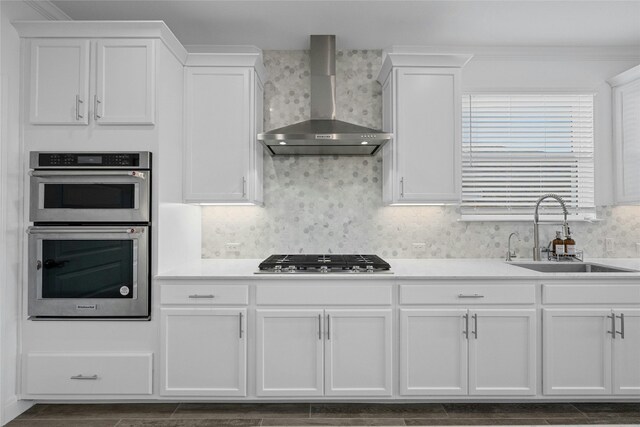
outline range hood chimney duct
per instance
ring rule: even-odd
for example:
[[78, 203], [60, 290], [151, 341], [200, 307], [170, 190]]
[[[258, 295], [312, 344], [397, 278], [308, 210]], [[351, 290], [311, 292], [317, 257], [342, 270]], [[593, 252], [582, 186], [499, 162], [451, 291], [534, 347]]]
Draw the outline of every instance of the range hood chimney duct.
[[336, 52], [334, 35], [314, 36], [310, 36], [310, 57], [311, 97], [310, 101], [311, 105], [311, 119], [321, 119], [336, 120], [336, 71], [335, 56]]
[[342, 121], [336, 119], [336, 48], [335, 35], [311, 35], [310, 40], [310, 99], [310, 120], [283, 127], [264, 133], [258, 134], [258, 139], [271, 155], [374, 155], [393, 135], [376, 130]]

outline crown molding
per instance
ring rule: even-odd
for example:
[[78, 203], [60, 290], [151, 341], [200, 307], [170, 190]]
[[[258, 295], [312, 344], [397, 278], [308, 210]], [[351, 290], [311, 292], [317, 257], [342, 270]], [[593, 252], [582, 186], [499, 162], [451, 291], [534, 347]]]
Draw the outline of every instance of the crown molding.
[[265, 81], [266, 75], [266, 69], [263, 64], [263, 57], [262, 50], [254, 46], [230, 46], [200, 45], [196, 47], [191, 45], [185, 62], [185, 66], [190, 67], [204, 67], [208, 66], [221, 67], [253, 67], [261, 81]]
[[565, 61], [575, 60], [592, 61], [640, 61], [640, 46], [578, 46], [574, 47], [566, 46], [393, 46], [384, 50], [383, 56], [389, 53], [402, 54], [457, 54], [472, 53], [474, 61], [491, 60], [510, 60]]
[[615, 87], [640, 79], [640, 65], [638, 65], [613, 77], [607, 80], [607, 81], [611, 87]]
[[383, 62], [377, 79], [380, 83], [384, 82], [391, 71], [393, 67], [417, 67], [440, 68], [462, 68], [469, 62], [474, 55], [468, 53], [434, 52], [430, 50], [419, 47], [399, 47], [395, 46], [383, 51]]
[[47, 37], [66, 38], [155, 38], [160, 39], [181, 63], [185, 64], [187, 56], [187, 51], [173, 33], [163, 21], [72, 21], [16, 21], [12, 22], [20, 37], [29, 38]]
[[70, 16], [69, 16], [50, 1], [23, 0], [24, 3], [32, 8], [38, 12], [44, 18], [53, 21], [65, 21], [72, 20]]

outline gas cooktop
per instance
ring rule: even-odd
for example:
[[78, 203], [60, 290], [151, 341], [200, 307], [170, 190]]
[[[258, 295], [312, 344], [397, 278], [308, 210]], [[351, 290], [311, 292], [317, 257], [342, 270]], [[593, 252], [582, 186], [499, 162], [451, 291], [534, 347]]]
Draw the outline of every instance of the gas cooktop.
[[304, 255], [298, 254], [296, 255], [272, 255], [260, 263], [258, 273], [387, 273], [391, 273], [389, 264], [376, 255], [346, 254], [332, 254]]

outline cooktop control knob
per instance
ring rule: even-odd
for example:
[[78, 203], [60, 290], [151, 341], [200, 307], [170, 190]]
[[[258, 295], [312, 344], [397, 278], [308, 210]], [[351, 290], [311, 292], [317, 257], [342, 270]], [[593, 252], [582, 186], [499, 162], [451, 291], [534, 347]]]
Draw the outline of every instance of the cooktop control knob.
[[360, 273], [360, 267], [358, 266], [353, 266], [351, 271], [354, 273]]
[[374, 269], [372, 265], [368, 265], [366, 268], [367, 273], [373, 273], [374, 271]]
[[288, 270], [289, 273], [295, 273], [296, 271], [296, 267], [292, 265], [293, 266], [289, 266], [287, 270]]
[[329, 272], [329, 268], [326, 266], [321, 266], [319, 269], [320, 272], [323, 273], [327, 273]]

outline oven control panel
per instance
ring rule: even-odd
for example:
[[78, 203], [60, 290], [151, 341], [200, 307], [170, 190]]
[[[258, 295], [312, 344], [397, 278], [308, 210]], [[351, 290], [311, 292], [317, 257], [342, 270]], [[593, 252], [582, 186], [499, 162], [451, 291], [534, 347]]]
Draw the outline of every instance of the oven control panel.
[[76, 153], [64, 152], [59, 153], [53, 152], [41, 152], [37, 153], [31, 152], [31, 166], [33, 169], [48, 168], [109, 168], [120, 168], [149, 169], [150, 161], [150, 152], [105, 152], [101, 153], [93, 152]]

